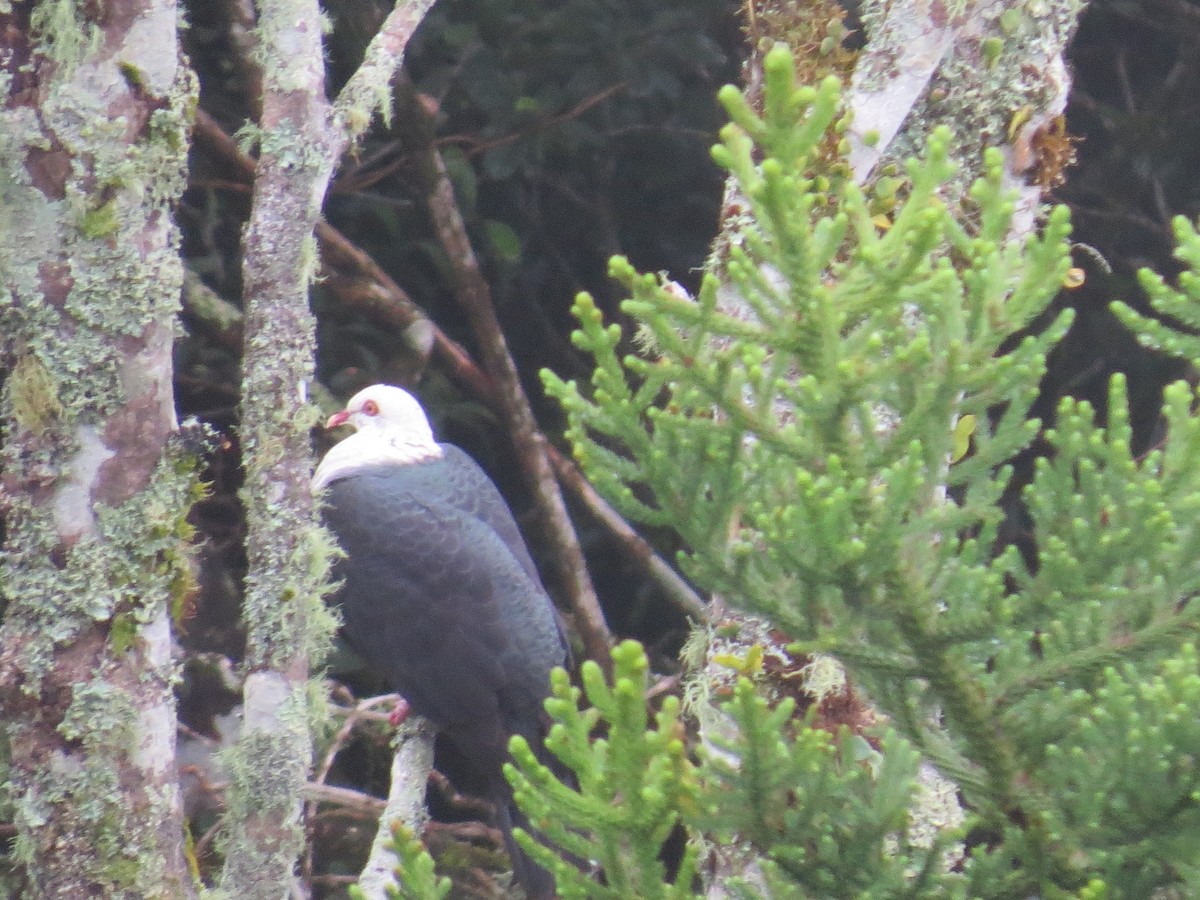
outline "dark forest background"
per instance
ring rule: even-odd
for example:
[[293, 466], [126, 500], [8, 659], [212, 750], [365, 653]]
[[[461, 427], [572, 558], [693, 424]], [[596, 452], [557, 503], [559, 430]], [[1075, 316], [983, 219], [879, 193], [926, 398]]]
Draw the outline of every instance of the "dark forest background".
[[[507, 340], [544, 432], [560, 443], [560, 413], [541, 394], [537, 372], [545, 366], [565, 377], [586, 378], [591, 364], [570, 343], [570, 303], [581, 289], [593, 293], [608, 316], [619, 320], [619, 294], [605, 276], [608, 257], [624, 253], [637, 266], [694, 287], [719, 224], [723, 181], [708, 152], [723, 119], [714, 96], [719, 85], [736, 81], [749, 45], [743, 8], [723, 0], [441, 0], [428, 16], [410, 47], [391, 127], [378, 126], [336, 177], [326, 209], [327, 221], [375, 261], [442, 332], [473, 351], [472, 336], [448, 282], [451, 265], [428, 218], [417, 159], [431, 140], [441, 150]], [[1073, 329], [1053, 357], [1037, 412], [1045, 418], [1064, 394], [1086, 397], [1102, 408], [1112, 373], [1128, 374], [1138, 449], [1156, 442], [1160, 388], [1183, 370], [1139, 346], [1107, 309], [1118, 298], [1146, 311], [1134, 274], [1143, 265], [1173, 276], [1171, 217], [1200, 214], [1200, 5], [1186, 0], [1095, 0], [1084, 15], [1069, 56], [1075, 82], [1064, 126], [1076, 159], [1047, 197], [1072, 207], [1077, 261], [1087, 280], [1055, 301], [1078, 310]], [[226, 662], [239, 659], [238, 589], [244, 570], [237, 433], [239, 366], [236, 311], [217, 317], [196, 299], [207, 292], [231, 305], [240, 302], [240, 235], [250, 205], [249, 180], [199, 131], [192, 153], [192, 183], [178, 211], [192, 284], [175, 366], [180, 413], [208, 420], [227, 438], [210, 463], [211, 495], [192, 513], [200, 541], [200, 586], [183, 638], [189, 657], [180, 713], [201, 746], [210, 746], [239, 697], [221, 678]], [[364, 288], [360, 277], [328, 260], [311, 300], [319, 321], [318, 377], [332, 405], [377, 380], [410, 385], [422, 398], [441, 438], [465, 447], [497, 481], [520, 519], [531, 507], [499, 418], [451, 372], [426, 356], [423, 327], [405, 327]], [[576, 509], [575, 519], [611, 630], [646, 642], [657, 670], [670, 674], [688, 623], [586, 510]], [[201, 107], [228, 136], [252, 119], [253, 75], [244, 64], [236, 0], [192, 0], [185, 47], [201, 79]], [[361, 862], [374, 824], [345, 811], [316, 816], [311, 827], [325, 832], [309, 874], [332, 897]], [[329, 0], [331, 91], [354, 69], [386, 9], [374, 0]], [[387, 730], [378, 726], [346, 740], [327, 781], [381, 794], [387, 788]], [[381, 688], [346, 652], [338, 651], [330, 669], [357, 697]], [[450, 830], [472, 810], [448, 788], [430, 796], [434, 811]], [[1026, 542], [1020, 511], [1009, 509], [1010, 539]], [[668, 533], [650, 538], [668, 558], [674, 549]]]

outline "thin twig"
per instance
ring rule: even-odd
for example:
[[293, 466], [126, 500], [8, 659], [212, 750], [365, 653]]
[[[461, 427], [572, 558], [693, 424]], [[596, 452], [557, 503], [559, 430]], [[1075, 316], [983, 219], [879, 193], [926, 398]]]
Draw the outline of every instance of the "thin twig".
[[[528, 127], [485, 141], [468, 134], [450, 135], [436, 139], [435, 144], [439, 147], [458, 144], [465, 146], [467, 155], [474, 156], [492, 149], [510, 144], [536, 133], [577, 118], [593, 107], [628, 89], [628, 83], [623, 81], [612, 85], [584, 99], [570, 109], [539, 120]], [[711, 134], [704, 133], [707, 139], [711, 140]]]
[[459, 792], [447, 776], [435, 769], [430, 775], [429, 784], [437, 792], [440, 802], [453, 812], [454, 817], [465, 815], [490, 821], [494, 818], [494, 805], [489, 801], [479, 797]]
[[[388, 716], [372, 712], [378, 705], [393, 704], [399, 700], [399, 695], [393, 693], [367, 698], [346, 710], [345, 720], [335, 735], [322, 761], [305, 792], [306, 804], [304, 819], [311, 825], [316, 813], [316, 803], [321, 802], [334, 802], [324, 790], [328, 787], [326, 781], [338, 754], [343, 748], [358, 724], [364, 720], [377, 719], [386, 721]], [[305, 880], [311, 883], [313, 876], [313, 842], [307, 840], [301, 870]], [[384, 802], [371, 798], [379, 805], [373, 816], [377, 818], [384, 806]], [[347, 789], [333, 788], [339, 791]]]
[[[310, 807], [320, 803], [333, 805], [370, 820], [378, 820], [385, 808], [385, 801], [364, 792], [338, 786], [310, 782], [303, 788], [303, 797]], [[314, 814], [308, 813], [310, 818]]]

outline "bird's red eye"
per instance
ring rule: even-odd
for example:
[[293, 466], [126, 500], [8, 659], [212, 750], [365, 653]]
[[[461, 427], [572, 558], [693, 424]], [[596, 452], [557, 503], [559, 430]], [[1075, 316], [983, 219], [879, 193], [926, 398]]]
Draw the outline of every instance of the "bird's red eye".
[[379, 407], [376, 401], [372, 400], [368, 400], [363, 403], [362, 411], [369, 416], [376, 416], [379, 412]]

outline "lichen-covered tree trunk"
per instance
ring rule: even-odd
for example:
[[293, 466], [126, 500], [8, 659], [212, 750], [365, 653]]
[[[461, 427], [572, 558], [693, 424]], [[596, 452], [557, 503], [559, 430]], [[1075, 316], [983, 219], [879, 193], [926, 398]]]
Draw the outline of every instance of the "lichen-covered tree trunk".
[[311, 763], [310, 723], [315, 714], [309, 668], [322, 659], [335, 626], [323, 603], [335, 546], [317, 522], [317, 505], [311, 491], [310, 431], [318, 423], [307, 393], [313, 377], [316, 326], [308, 305], [308, 288], [318, 263], [313, 232], [335, 164], [390, 97], [390, 80], [402, 61], [405, 45], [431, 3], [427, 0], [401, 1], [387, 17], [334, 104], [326, 99], [321, 10], [316, 0], [264, 0], [258, 4], [258, 59], [262, 65], [261, 150], [256, 168], [252, 215], [245, 238], [245, 335], [241, 434], [245, 455], [248, 571], [244, 604], [247, 635], [244, 728], [236, 751], [227, 757], [231, 778], [223, 845], [226, 855], [221, 888], [240, 900], [272, 900], [295, 893], [294, 865], [303, 845], [301, 798]]
[[185, 856], [182, 811], [176, 779], [170, 609], [188, 585], [186, 512], [193, 479], [169, 442], [175, 424], [170, 357], [182, 274], [170, 205], [184, 187], [188, 109], [195, 103], [195, 82], [176, 50], [177, 9], [173, 0], [110, 0], [103, 4], [55, 2], [3, 4], [0, 16], [0, 332], [3, 336], [4, 619], [0, 632], [0, 710], [11, 755], [8, 787], [18, 831], [16, 846], [30, 897], [187, 897], [195, 892]]
[[300, 796], [311, 765], [309, 670], [330, 630], [322, 625], [322, 598], [328, 575], [329, 548], [316, 521], [316, 506], [309, 486], [311, 473], [310, 430], [317, 423], [307, 395], [313, 376], [315, 324], [308, 307], [307, 290], [316, 261], [312, 232], [337, 155], [330, 105], [326, 99], [319, 9], [313, 0], [274, 0], [260, 4], [259, 43], [263, 57], [262, 148], [256, 173], [253, 211], [245, 239], [245, 334], [241, 436], [245, 455], [248, 571], [244, 601], [247, 636], [243, 731], [235, 754], [230, 756], [231, 784], [223, 843], [226, 857], [222, 885], [229, 894], [247, 900], [272, 900], [290, 895], [295, 864], [303, 845]]

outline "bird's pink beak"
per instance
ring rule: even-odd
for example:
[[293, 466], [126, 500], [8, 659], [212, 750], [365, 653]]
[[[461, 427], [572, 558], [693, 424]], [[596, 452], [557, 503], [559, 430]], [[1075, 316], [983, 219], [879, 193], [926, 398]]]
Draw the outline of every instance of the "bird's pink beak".
[[342, 410], [329, 417], [325, 425], [326, 430], [330, 430], [342, 425], [349, 420], [351, 413], [347, 410]]

